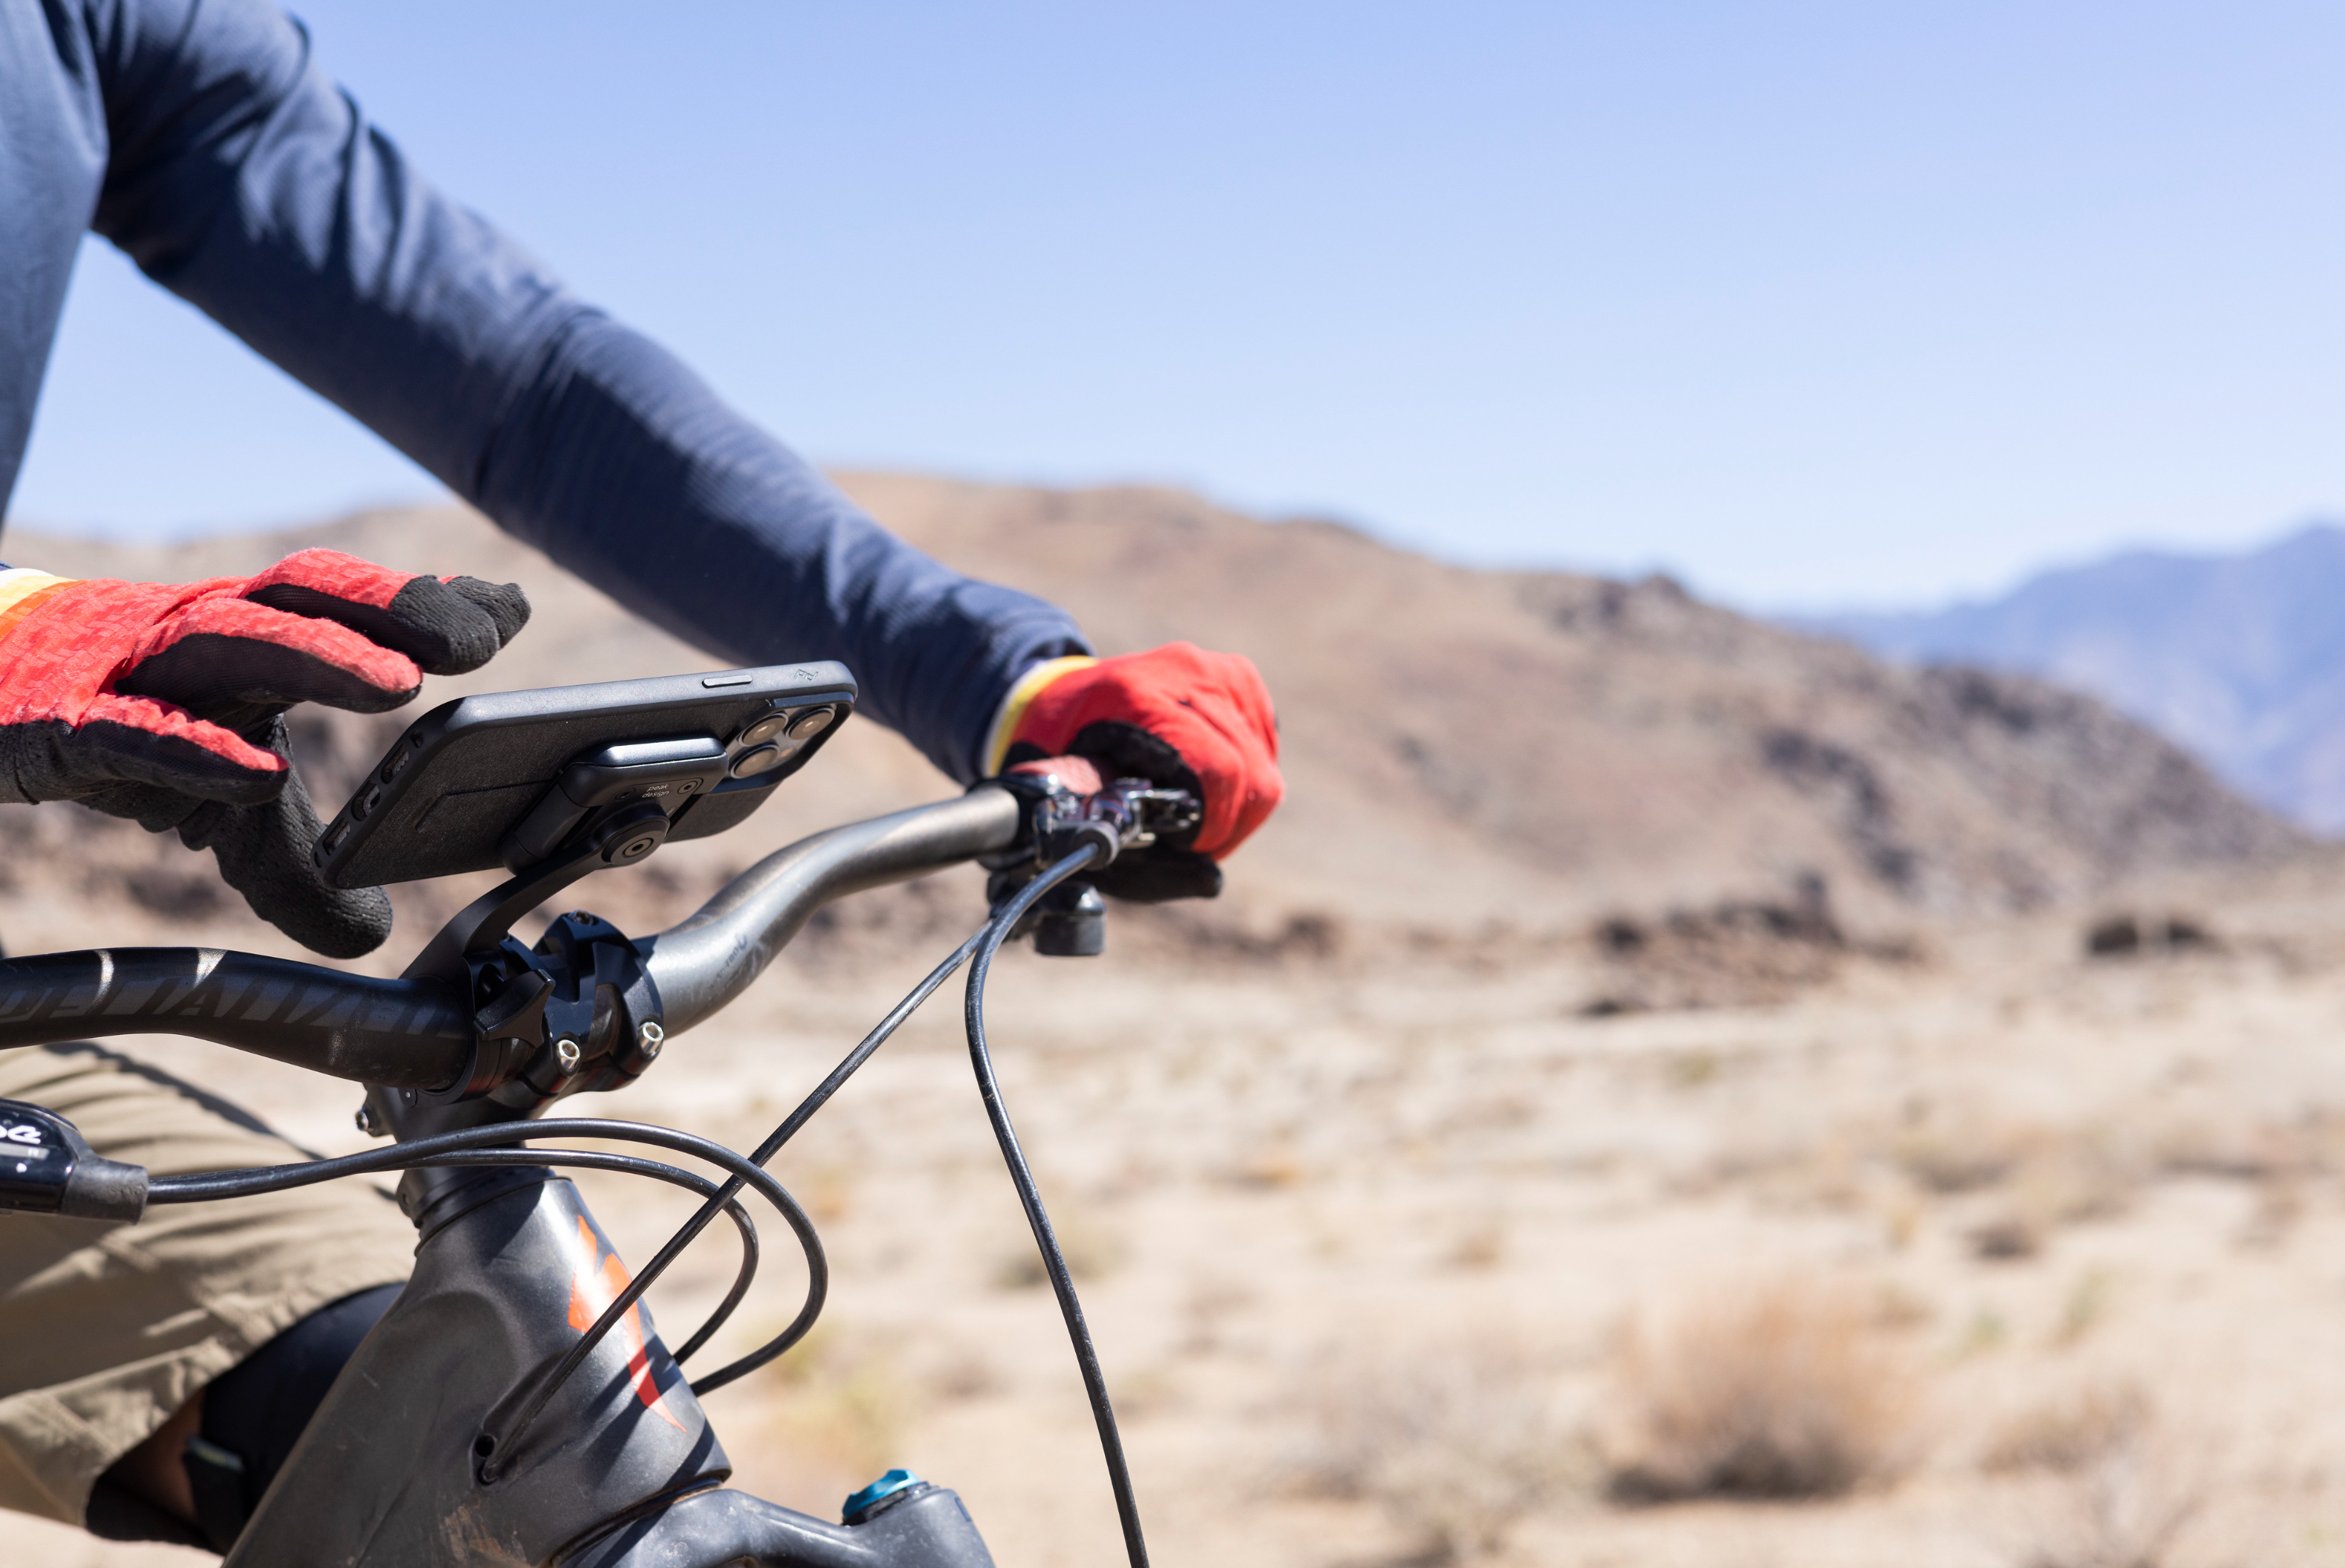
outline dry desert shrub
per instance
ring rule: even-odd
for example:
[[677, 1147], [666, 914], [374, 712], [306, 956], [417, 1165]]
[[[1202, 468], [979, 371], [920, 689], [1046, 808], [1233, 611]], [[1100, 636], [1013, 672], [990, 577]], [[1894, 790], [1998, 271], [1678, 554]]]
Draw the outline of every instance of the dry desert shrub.
[[2202, 1176], [2252, 1181], [2298, 1181], [2335, 1172], [2345, 1164], [2345, 1116], [2331, 1108], [2312, 1108], [2278, 1118], [2259, 1118], [2236, 1110], [2228, 1114], [2199, 1108], [2167, 1116], [2151, 1135], [2154, 1155], [2162, 1171], [2170, 1175]]
[[2136, 1381], [2104, 1379], [2054, 1395], [2021, 1410], [1999, 1425], [1981, 1456], [1982, 1468], [1995, 1473], [2044, 1471], [2073, 1475], [2083, 1474], [2147, 1436], [2155, 1416], [2147, 1391]]
[[2155, 1172], [2157, 1160], [2138, 1138], [2114, 1125], [2049, 1126], [1966, 1103], [1934, 1108], [1892, 1133], [1883, 1152], [1919, 1191], [1943, 1199], [1990, 1193], [1993, 1200], [1965, 1231], [1974, 1255], [1992, 1261], [2035, 1258], [2061, 1227], [2115, 1217], [2128, 1209]]
[[2095, 1458], [2065, 1477], [2050, 1508], [2035, 1525], [2035, 1539], [2016, 1556], [2019, 1568], [2164, 1568], [2177, 1560], [2178, 1542], [2201, 1512], [2208, 1497], [2202, 1470], [2180, 1455], [2170, 1440], [2145, 1421], [2111, 1441]]
[[1433, 1562], [1463, 1562], [1497, 1552], [1525, 1515], [1588, 1492], [1593, 1471], [1586, 1439], [1560, 1416], [1539, 1361], [1516, 1341], [1500, 1337], [1446, 1347], [1382, 1345], [1331, 1355], [1307, 1370], [1297, 1395], [1313, 1428], [1296, 1467], [1304, 1484], [1325, 1494], [1374, 1502], [1421, 1540]]
[[2269, 1553], [2248, 1550], [2242, 1543], [2208, 1541], [2200, 1526], [2218, 1442], [2200, 1423], [2180, 1424], [2164, 1416], [2146, 1384], [2134, 1378], [2104, 1375], [2054, 1393], [2014, 1413], [1995, 1430], [1980, 1457], [1983, 1470], [2017, 1479], [2034, 1476], [2040, 1482], [2007, 1555], [2016, 1568], [2163, 1568], [2184, 1559], [2180, 1545], [2187, 1533], [2194, 1538], [2189, 1562], [2269, 1562]]
[[1893, 1472], [1903, 1462], [1918, 1391], [1914, 1374], [1865, 1303], [1852, 1290], [1789, 1279], [1756, 1286], [1721, 1289], [1657, 1330], [1642, 1325], [1625, 1339], [1619, 1364], [1622, 1426], [1613, 1454], [1610, 1491], [1624, 1502], [1660, 1502], [1708, 1496], [1802, 1498], [1835, 1495]]

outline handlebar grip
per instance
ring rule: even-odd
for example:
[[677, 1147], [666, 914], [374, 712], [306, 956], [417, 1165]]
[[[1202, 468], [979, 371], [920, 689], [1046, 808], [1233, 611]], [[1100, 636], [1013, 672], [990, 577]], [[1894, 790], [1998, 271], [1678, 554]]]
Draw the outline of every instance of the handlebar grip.
[[68, 1217], [134, 1222], [143, 1215], [149, 1184], [147, 1168], [97, 1156], [72, 1123], [53, 1112], [24, 1102], [0, 1099], [0, 1211], [61, 1214]]

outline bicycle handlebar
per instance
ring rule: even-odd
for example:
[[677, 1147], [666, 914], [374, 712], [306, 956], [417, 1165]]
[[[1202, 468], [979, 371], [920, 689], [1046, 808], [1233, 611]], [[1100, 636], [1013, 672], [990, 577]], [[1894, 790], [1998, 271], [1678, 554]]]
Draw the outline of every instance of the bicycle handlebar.
[[0, 960], [0, 1048], [137, 1034], [164, 1033], [197, 1037], [335, 1077], [401, 1088], [433, 1089], [452, 1080], [469, 1057], [474, 1024], [461, 986], [442, 981], [375, 978], [261, 955], [208, 948], [90, 949]]
[[[476, 1022], [462, 985], [441, 977], [376, 978], [291, 960], [219, 948], [98, 948], [0, 960], [0, 1049], [95, 1037], [164, 1033], [199, 1037], [340, 1078], [396, 1089], [439, 1090], [453, 1083], [471, 1059]], [[673, 930], [637, 943], [662, 997], [670, 1035], [706, 1020], [746, 988], [822, 905], [847, 895], [923, 875], [1011, 847], [1023, 831], [1020, 801], [1006, 787], [981, 785], [962, 796], [817, 833], [765, 857]]]
[[822, 905], [849, 894], [914, 877], [1010, 848], [1025, 828], [1020, 800], [1007, 788], [982, 785], [962, 796], [817, 833], [775, 852], [736, 877], [699, 910], [671, 930], [638, 943], [662, 1002], [665, 1030], [670, 1036], [707, 1019], [747, 987]]

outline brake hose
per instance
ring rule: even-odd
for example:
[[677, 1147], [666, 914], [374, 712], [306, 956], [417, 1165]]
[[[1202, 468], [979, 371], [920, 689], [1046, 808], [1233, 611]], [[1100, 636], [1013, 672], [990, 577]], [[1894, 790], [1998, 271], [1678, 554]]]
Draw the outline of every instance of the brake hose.
[[1131, 1568], [1147, 1568], [1147, 1553], [1134, 1492], [1099, 1359], [1066, 1261], [1004, 1103], [988, 1049], [983, 1017], [984, 988], [994, 955], [1028, 910], [1052, 887], [1086, 867], [1100, 853], [1095, 845], [1086, 845], [1050, 866], [1011, 898], [982, 931], [969, 968], [965, 1009], [968, 1043], [983, 1104], [1033, 1234], [1067, 1328], [1099, 1434]]

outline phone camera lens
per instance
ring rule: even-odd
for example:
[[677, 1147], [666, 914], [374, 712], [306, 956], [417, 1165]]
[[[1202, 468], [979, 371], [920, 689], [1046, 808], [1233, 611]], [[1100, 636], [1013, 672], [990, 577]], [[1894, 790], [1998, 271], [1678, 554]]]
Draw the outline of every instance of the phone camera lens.
[[771, 771], [785, 760], [786, 754], [781, 746], [768, 744], [744, 753], [736, 758], [729, 770], [730, 776], [737, 779], [754, 776]]
[[790, 715], [786, 713], [777, 713], [758, 720], [744, 729], [736, 738], [736, 744], [743, 746], [755, 746], [770, 741], [782, 731], [788, 722]]
[[821, 733], [832, 722], [834, 712], [832, 708], [826, 706], [815, 708], [800, 714], [789, 724], [788, 733], [793, 740], [804, 743]]

